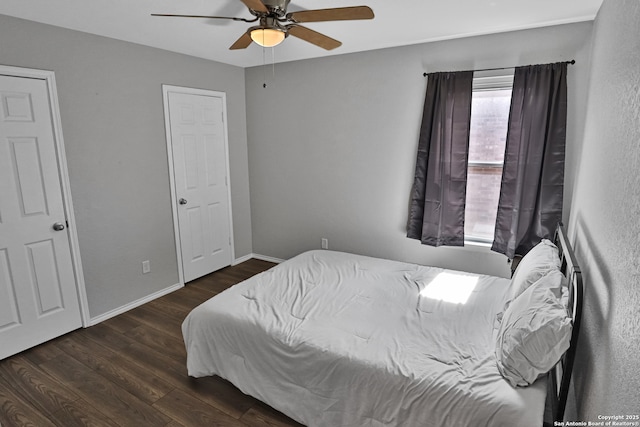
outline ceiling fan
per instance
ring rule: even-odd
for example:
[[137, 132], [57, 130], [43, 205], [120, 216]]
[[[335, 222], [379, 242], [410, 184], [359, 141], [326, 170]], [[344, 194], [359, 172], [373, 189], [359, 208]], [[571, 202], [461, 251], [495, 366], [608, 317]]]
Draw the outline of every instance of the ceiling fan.
[[234, 17], [166, 14], [152, 14], [152, 16], [197, 18], [226, 19], [251, 23], [259, 21], [259, 25], [250, 27], [230, 48], [231, 50], [244, 49], [248, 47], [252, 41], [263, 47], [271, 47], [279, 45], [289, 34], [327, 50], [331, 50], [341, 46], [341, 42], [325, 35], [298, 24], [301, 23], [347, 20], [361, 20], [374, 18], [374, 14], [371, 8], [363, 6], [308, 10], [286, 13], [290, 0], [240, 0], [246, 5], [250, 12], [255, 18], [249, 19]]

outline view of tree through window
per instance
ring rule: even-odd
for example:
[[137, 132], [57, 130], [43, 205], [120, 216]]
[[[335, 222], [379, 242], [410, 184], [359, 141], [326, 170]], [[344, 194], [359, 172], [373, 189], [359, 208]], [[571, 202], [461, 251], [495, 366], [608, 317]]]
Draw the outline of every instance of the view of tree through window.
[[491, 242], [493, 239], [502, 174], [511, 95], [511, 89], [497, 89], [493, 90], [474, 90], [472, 100], [466, 203], [465, 214], [465, 239], [472, 241]]

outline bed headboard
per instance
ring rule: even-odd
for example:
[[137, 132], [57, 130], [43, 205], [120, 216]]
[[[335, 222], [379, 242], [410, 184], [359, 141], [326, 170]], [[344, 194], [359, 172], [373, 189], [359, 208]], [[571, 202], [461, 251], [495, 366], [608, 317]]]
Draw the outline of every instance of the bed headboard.
[[569, 307], [571, 316], [573, 320], [572, 331], [569, 348], [555, 368], [550, 371], [548, 392], [550, 395], [551, 409], [554, 421], [563, 421], [573, 366], [576, 353], [581, 319], [583, 300], [583, 281], [581, 271], [561, 222], [555, 233], [554, 242], [559, 249], [561, 264], [561, 270], [566, 278], [569, 292]]

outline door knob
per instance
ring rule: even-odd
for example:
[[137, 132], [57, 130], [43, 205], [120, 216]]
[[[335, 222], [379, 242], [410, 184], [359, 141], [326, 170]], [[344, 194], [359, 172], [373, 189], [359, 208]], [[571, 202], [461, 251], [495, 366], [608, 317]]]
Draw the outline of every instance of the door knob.
[[65, 229], [65, 225], [64, 224], [60, 222], [57, 222], [53, 224], [53, 229], [56, 231], [61, 231]]
[[180, 198], [179, 200], [179, 204], [182, 205], [183, 205], [187, 204], [187, 200], [183, 198]]

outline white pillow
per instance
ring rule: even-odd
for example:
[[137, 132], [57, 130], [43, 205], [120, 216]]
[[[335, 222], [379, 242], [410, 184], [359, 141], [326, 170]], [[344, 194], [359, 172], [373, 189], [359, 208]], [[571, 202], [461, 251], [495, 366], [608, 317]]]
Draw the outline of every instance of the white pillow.
[[563, 275], [557, 270], [552, 270], [528, 288], [510, 304], [503, 317], [497, 337], [495, 352], [498, 369], [503, 377], [513, 386], [527, 386], [552, 369], [569, 347], [572, 326], [568, 311], [559, 299], [558, 295]]
[[508, 289], [504, 297], [504, 303], [503, 310], [497, 313], [493, 328], [498, 328], [505, 312], [512, 301], [526, 290], [530, 286], [551, 270], [560, 270], [561, 264], [557, 246], [547, 239], [543, 239], [540, 243], [530, 250], [521, 260], [513, 275]]
[[555, 269], [559, 270], [561, 265], [559, 257], [558, 249], [549, 239], [543, 239], [540, 243], [533, 248], [523, 257], [515, 271], [512, 278], [507, 300], [507, 304], [521, 294], [530, 286], [537, 281], [549, 271]]

